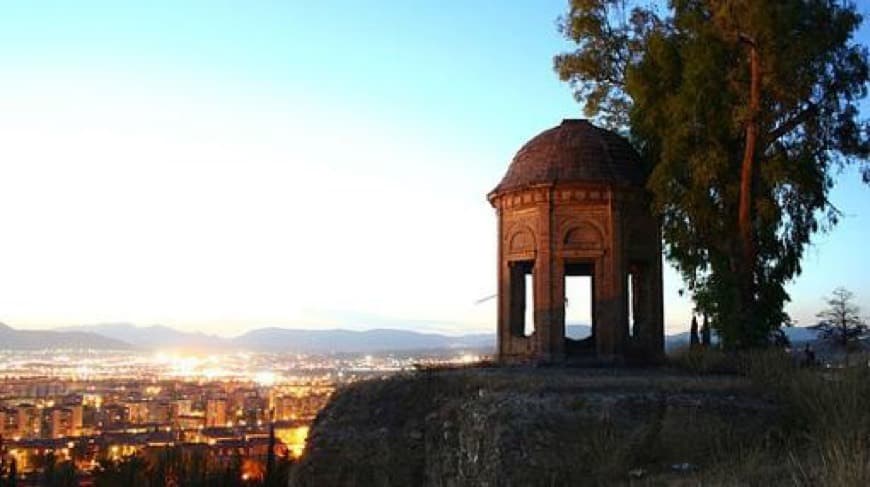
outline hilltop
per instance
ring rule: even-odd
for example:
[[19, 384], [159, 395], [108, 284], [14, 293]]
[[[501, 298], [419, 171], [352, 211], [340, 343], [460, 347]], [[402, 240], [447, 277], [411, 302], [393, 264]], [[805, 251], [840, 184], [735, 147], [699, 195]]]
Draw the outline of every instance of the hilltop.
[[771, 398], [759, 392], [746, 378], [728, 376], [699, 378], [689, 374], [663, 369], [563, 369], [500, 368], [427, 372], [352, 385], [339, 392], [313, 424], [307, 450], [291, 484], [298, 487], [325, 485], [362, 486], [412, 485], [429, 486], [495, 485], [537, 486], [606, 484], [638, 478], [668, 483], [687, 478], [700, 466], [713, 468], [714, 456], [730, 449], [751, 449], [773, 433], [782, 420], [780, 408]]
[[340, 390], [313, 423], [303, 457], [292, 474], [291, 487], [327, 485], [384, 487], [397, 485], [446, 486], [675, 485], [679, 486], [786, 485], [870, 485], [870, 451], [865, 440], [870, 434], [870, 370], [865, 357], [854, 361], [863, 365], [841, 368], [799, 368], [789, 355], [776, 350], [730, 354], [714, 350], [696, 350], [671, 358], [672, 366], [657, 368], [610, 368], [606, 369], [505, 367], [430, 370], [353, 384]]

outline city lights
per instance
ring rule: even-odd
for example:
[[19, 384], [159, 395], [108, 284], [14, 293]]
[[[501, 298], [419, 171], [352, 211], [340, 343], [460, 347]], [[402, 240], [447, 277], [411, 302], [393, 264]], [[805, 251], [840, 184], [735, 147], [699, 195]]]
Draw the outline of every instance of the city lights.
[[262, 386], [271, 386], [276, 383], [277, 377], [273, 372], [266, 372], [262, 371], [254, 374], [253, 378], [255, 382]]
[[50, 452], [75, 462], [76, 468], [86, 474], [98, 468], [100, 457], [116, 461], [173, 446], [203, 448], [218, 466], [231, 461], [240, 451], [244, 459], [244, 475], [251, 481], [262, 480], [270, 432], [274, 431], [276, 453], [293, 459], [303, 455], [311, 424], [339, 385], [380, 377], [421, 367], [473, 363], [481, 358], [470, 352], [445, 352], [441, 355], [371, 354], [351, 356], [285, 355], [242, 352], [202, 354], [168, 351], [154, 353], [136, 352], [85, 352], [65, 351], [0, 351], [0, 437], [7, 454], [15, 458], [22, 475], [36, 472], [43, 456]]

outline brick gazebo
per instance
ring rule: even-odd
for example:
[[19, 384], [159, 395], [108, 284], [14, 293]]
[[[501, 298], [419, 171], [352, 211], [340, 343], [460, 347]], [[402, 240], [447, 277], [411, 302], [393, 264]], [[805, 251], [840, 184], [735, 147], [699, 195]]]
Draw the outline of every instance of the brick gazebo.
[[[644, 188], [645, 178], [639, 156], [625, 139], [615, 133], [595, 126], [585, 120], [564, 120], [561, 124], [534, 137], [518, 151], [501, 183], [487, 196], [498, 214], [498, 352], [500, 361], [562, 362], [566, 361], [619, 362], [627, 359], [635, 361], [654, 361], [663, 356], [663, 314], [660, 228], [649, 210], [649, 197]], [[591, 283], [591, 335], [582, 341], [566, 338], [566, 281], [567, 276], [589, 276]], [[525, 314], [527, 304], [534, 308], [533, 331], [527, 332]], [[526, 275], [532, 275], [533, 303], [526, 303]]]

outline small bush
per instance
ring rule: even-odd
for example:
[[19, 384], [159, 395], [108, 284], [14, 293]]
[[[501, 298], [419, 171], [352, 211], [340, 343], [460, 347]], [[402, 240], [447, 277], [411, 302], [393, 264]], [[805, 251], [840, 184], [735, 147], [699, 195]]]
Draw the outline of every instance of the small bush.
[[782, 349], [774, 348], [763, 350], [753, 350], [740, 353], [735, 356], [738, 373], [749, 378], [756, 384], [765, 388], [776, 387], [789, 381], [798, 371], [796, 364], [790, 355]]
[[754, 350], [738, 352], [725, 352], [720, 349], [700, 348], [690, 348], [686, 347], [673, 352], [670, 357], [670, 364], [679, 369], [700, 375], [717, 374], [735, 374], [747, 377], [759, 385], [767, 386], [771, 384], [778, 384], [793, 373], [796, 369], [793, 359], [784, 351], [779, 349]]
[[718, 349], [693, 348], [688, 346], [674, 351], [670, 356], [669, 364], [676, 368], [699, 375], [729, 373], [735, 373], [736, 369], [734, 361], [729, 355]]

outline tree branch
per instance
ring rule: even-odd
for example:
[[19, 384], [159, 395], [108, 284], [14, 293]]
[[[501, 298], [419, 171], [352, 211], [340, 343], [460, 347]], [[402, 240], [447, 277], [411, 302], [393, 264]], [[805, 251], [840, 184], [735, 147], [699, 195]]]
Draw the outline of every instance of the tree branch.
[[742, 33], [738, 33], [738, 38], [741, 43], [745, 43], [751, 47], [756, 48], [757, 46], [756, 40], [752, 37], [745, 33], [741, 32]]
[[818, 110], [817, 105], [814, 103], [810, 102], [808, 107], [792, 118], [784, 122], [769, 132], [766, 137], [767, 141], [765, 145], [765, 149], [781, 137], [787, 134], [816, 114]]

